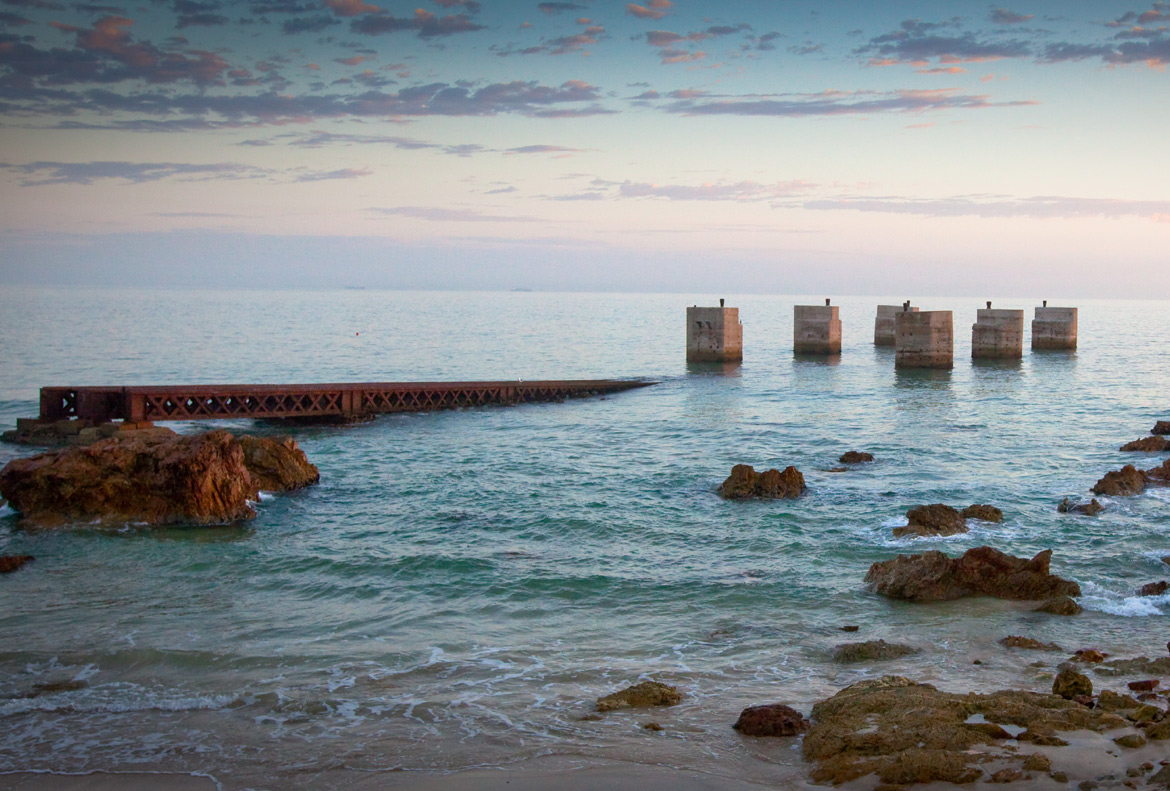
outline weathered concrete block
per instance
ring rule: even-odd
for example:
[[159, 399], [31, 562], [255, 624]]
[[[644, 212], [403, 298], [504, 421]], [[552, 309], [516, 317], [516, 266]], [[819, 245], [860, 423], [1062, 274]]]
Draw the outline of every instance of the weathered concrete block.
[[809, 354], [828, 355], [839, 354], [841, 350], [841, 325], [838, 306], [830, 306], [827, 299], [825, 306], [794, 306], [794, 352], [798, 354]]
[[1065, 307], [1047, 307], [1047, 301], [1044, 306], [1035, 308], [1035, 316], [1032, 322], [1032, 349], [1047, 349], [1076, 350], [1077, 343], [1078, 309]]
[[992, 309], [988, 301], [988, 308], [977, 310], [977, 321], [972, 327], [972, 357], [988, 359], [1022, 358], [1024, 323], [1024, 310], [1012, 310]]
[[[878, 346], [894, 346], [896, 338], [896, 315], [907, 308], [902, 305], [878, 305], [876, 315], [874, 333], [874, 344]], [[919, 312], [919, 307], [908, 307], [909, 312]]]
[[703, 307], [693, 306], [687, 308], [687, 362], [721, 362], [742, 360], [742, 325], [739, 320], [737, 308], [722, 306], [722, 299], [720, 307]]
[[899, 368], [926, 368], [953, 369], [953, 319], [951, 311], [928, 311], [914, 312], [906, 310], [896, 316], [895, 366]]
[[30, 432], [45, 427], [52, 427], [56, 421], [45, 421], [39, 418], [16, 418], [16, 431], [21, 432]]

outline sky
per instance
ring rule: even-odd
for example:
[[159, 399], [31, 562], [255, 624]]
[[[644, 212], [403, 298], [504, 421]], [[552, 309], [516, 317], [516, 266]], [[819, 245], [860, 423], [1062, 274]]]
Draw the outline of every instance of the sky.
[[979, 295], [1162, 296], [1170, 284], [1170, 2], [857, 2], [646, 0], [646, 4], [584, 1], [418, 0], [139, 0], [0, 0], [0, 284], [66, 284], [167, 287], [416, 288]]

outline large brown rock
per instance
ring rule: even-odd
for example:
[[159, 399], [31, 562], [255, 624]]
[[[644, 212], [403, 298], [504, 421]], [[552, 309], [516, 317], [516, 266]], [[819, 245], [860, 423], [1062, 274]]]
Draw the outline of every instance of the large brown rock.
[[1170, 459], [1166, 459], [1161, 466], [1145, 471], [1145, 475], [1148, 483], [1152, 483], [1160, 485], [1170, 485]]
[[598, 699], [596, 703], [596, 711], [603, 712], [623, 708], [632, 707], [636, 708], [677, 705], [682, 699], [682, 695], [676, 687], [652, 681], [645, 681]]
[[771, 469], [758, 474], [751, 465], [739, 464], [734, 466], [729, 477], [719, 486], [719, 494], [726, 499], [763, 498], [767, 499], [796, 498], [806, 489], [803, 476], [794, 466], [788, 466], [782, 471]]
[[1156, 423], [1151, 433], [1157, 435], [1170, 435], [1170, 421], [1163, 421], [1159, 420]]
[[1003, 519], [1003, 511], [997, 507], [986, 504], [973, 504], [961, 510], [960, 515], [965, 519], [974, 519], [987, 522], [998, 523], [1002, 523]]
[[309, 462], [305, 454], [292, 438], [274, 439], [244, 435], [237, 437], [244, 452], [244, 463], [256, 488], [262, 491], [278, 492], [295, 490], [318, 482], [320, 477], [319, 470]]
[[874, 459], [873, 455], [867, 452], [851, 451], [847, 451], [839, 457], [839, 462], [843, 464], [852, 464], [872, 462]]
[[937, 550], [914, 555], [899, 555], [891, 560], [874, 563], [864, 579], [875, 592], [892, 598], [910, 601], [931, 601], [950, 600], [968, 596], [984, 595], [1016, 600], [1040, 600], [1062, 595], [1080, 596], [1080, 588], [1076, 583], [1048, 573], [1052, 550], [1040, 552], [1030, 560], [1011, 556], [987, 546], [970, 549], [959, 558], [952, 558]]
[[1003, 725], [1027, 728], [1032, 733], [1052, 736], [1059, 731], [1090, 730], [1099, 732], [1128, 725], [1116, 715], [1087, 708], [1054, 695], [1015, 691], [965, 695], [946, 692], [893, 675], [860, 682], [815, 705], [811, 717], [813, 724], [801, 744], [805, 759], [815, 763], [812, 773], [813, 782], [840, 784], [874, 773], [882, 783], [909, 784], [941, 781], [961, 784], [977, 780], [984, 775], [983, 765], [992, 762], [1032, 769], [1038, 763], [1022, 752]]
[[956, 509], [944, 504], [934, 504], [914, 507], [906, 512], [908, 525], [895, 528], [892, 533], [896, 538], [907, 535], [930, 536], [948, 536], [968, 532], [965, 520]]
[[1161, 452], [1170, 448], [1170, 439], [1163, 436], [1149, 436], [1127, 443], [1119, 448], [1121, 451], [1130, 452]]
[[745, 735], [763, 737], [786, 737], [798, 735], [808, 730], [810, 723], [797, 711], [786, 705], [777, 703], [752, 706], [743, 710], [733, 728]]
[[[215, 524], [251, 518], [256, 514], [248, 503], [257, 499], [259, 488], [247, 466], [244, 444], [225, 430], [195, 435], [164, 435], [147, 437], [113, 437], [84, 446], [13, 460], [0, 473], [0, 492], [31, 526], [55, 526], [75, 522], [110, 524], [141, 523], [154, 525], [172, 523]], [[299, 454], [304, 465], [299, 481], [317, 473], [294, 444], [259, 439], [251, 454], [263, 461], [256, 478], [276, 487], [276, 471], [290, 476], [292, 458]]]
[[1065, 699], [1070, 700], [1079, 695], [1091, 696], [1093, 687], [1090, 679], [1085, 675], [1069, 668], [1065, 668], [1060, 671], [1054, 680], [1052, 690], [1053, 694]]
[[1145, 489], [1147, 482], [1147, 475], [1132, 465], [1126, 465], [1121, 470], [1108, 472], [1093, 486], [1092, 491], [1096, 494], [1114, 496], [1127, 496], [1137, 494]]
[[1170, 588], [1170, 582], [1164, 580], [1145, 584], [1137, 590], [1137, 596], [1157, 596], [1166, 593]]

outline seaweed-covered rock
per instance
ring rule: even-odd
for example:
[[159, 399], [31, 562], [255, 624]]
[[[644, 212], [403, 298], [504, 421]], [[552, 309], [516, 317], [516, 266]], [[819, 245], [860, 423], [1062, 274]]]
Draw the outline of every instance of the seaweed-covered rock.
[[948, 536], [968, 532], [965, 520], [956, 509], [944, 504], [915, 506], [906, 512], [908, 525], [895, 528], [892, 534], [896, 537], [909, 535], [928, 536]]
[[1011, 648], [1019, 648], [1031, 650], [1056, 651], [1060, 651], [1064, 650], [1060, 646], [1053, 643], [1044, 643], [1035, 639], [1023, 636], [1008, 636], [998, 641], [1001, 645]]
[[744, 709], [733, 727], [741, 733], [748, 736], [771, 737], [786, 737], [799, 735], [807, 731], [811, 724], [799, 712], [784, 704], [775, 703], [754, 706]]
[[35, 559], [32, 555], [5, 555], [0, 557], [0, 573], [10, 573], [15, 571], [22, 567], [29, 562]]
[[1107, 472], [1094, 486], [1092, 490], [1095, 494], [1111, 496], [1128, 496], [1140, 493], [1147, 487], [1147, 475], [1132, 465], [1126, 465], [1120, 470]]
[[839, 462], [843, 464], [852, 464], [870, 462], [874, 460], [873, 455], [867, 452], [849, 451], [839, 456]]
[[1170, 588], [1170, 582], [1162, 581], [1148, 583], [1140, 587], [1137, 592], [1137, 596], [1157, 596], [1166, 593]]
[[852, 663], [890, 660], [919, 653], [919, 649], [903, 644], [889, 643], [881, 639], [863, 642], [843, 643], [834, 650], [833, 660], [842, 663]]
[[1080, 614], [1084, 609], [1068, 595], [1061, 595], [1049, 599], [1033, 610], [1036, 612], [1043, 612], [1056, 615], [1069, 616]]
[[767, 499], [798, 498], [806, 488], [803, 476], [794, 466], [788, 466], [782, 471], [771, 469], [758, 474], [751, 465], [739, 464], [734, 466], [729, 476], [719, 487], [719, 494], [726, 499], [738, 499], [761, 498]]
[[1076, 583], [1048, 573], [1052, 550], [1040, 552], [1030, 560], [1009, 555], [985, 546], [969, 550], [958, 558], [952, 558], [936, 550], [914, 555], [900, 555], [891, 560], [874, 563], [864, 579], [875, 592], [892, 598], [910, 601], [931, 601], [950, 600], [967, 596], [984, 595], [1016, 600], [1040, 600], [1062, 595], [1080, 595], [1080, 588]]
[[999, 523], [1003, 522], [1003, 514], [1002, 510], [994, 506], [985, 504], [974, 504], [964, 508], [961, 512], [961, 516], [965, 519], [975, 519], [988, 522]]
[[1068, 667], [1059, 672], [1054, 680], [1052, 690], [1053, 694], [1065, 699], [1069, 700], [1079, 695], [1092, 696], [1092, 681], [1086, 676]]
[[652, 681], [645, 681], [598, 699], [596, 703], [597, 711], [601, 712], [630, 707], [634, 708], [677, 705], [682, 699], [682, 695], [676, 687]]
[[1127, 443], [1120, 447], [1120, 451], [1131, 452], [1162, 452], [1170, 448], [1170, 439], [1163, 436], [1149, 436]]
[[1089, 503], [1074, 503], [1067, 496], [1057, 507], [1058, 512], [1063, 513], [1077, 513], [1090, 516], [1094, 516], [1106, 510], [1094, 497]]
[[1015, 742], [1001, 724], [1027, 728], [1038, 740], [1054, 744], [1056, 731], [1091, 730], [1099, 732], [1124, 726], [1125, 721], [1113, 714], [1093, 710], [1052, 695], [1015, 691], [965, 695], [942, 692], [933, 687], [893, 675], [852, 685], [812, 708], [812, 725], [801, 746], [805, 759], [815, 763], [812, 773], [813, 782], [843, 784], [872, 773], [883, 783], [910, 784], [940, 781], [963, 784], [980, 779], [984, 774], [980, 766], [989, 761], [1008, 764], [1008, 768], [1021, 768], [1032, 756], [1018, 753]]

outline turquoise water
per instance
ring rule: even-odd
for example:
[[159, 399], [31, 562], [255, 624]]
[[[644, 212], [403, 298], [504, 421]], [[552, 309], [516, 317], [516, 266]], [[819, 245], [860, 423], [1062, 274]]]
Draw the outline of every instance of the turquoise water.
[[[319, 487], [264, 499], [254, 522], [226, 527], [25, 532], [9, 509], [0, 510], [0, 554], [33, 553], [37, 562], [0, 580], [0, 770], [139, 769], [210, 772], [230, 787], [297, 786], [323, 770], [443, 770], [510, 763], [541, 755], [619, 758], [773, 781], [802, 771], [791, 743], [740, 739], [729, 727], [744, 705], [780, 700], [803, 708], [862, 677], [895, 671], [951, 689], [1046, 688], [1051, 678], [1028, 663], [1060, 656], [1005, 651], [995, 641], [1011, 633], [1124, 655], [1165, 653], [1170, 596], [1137, 599], [1136, 586], [1170, 576], [1170, 488], [1116, 501], [1097, 519], [1057, 514], [1055, 506], [1066, 495], [1084, 496], [1100, 475], [1129, 461], [1151, 468], [1167, 454], [1122, 454], [1116, 449], [1170, 416], [1170, 313], [1165, 302], [1080, 301], [1080, 349], [1075, 353], [1026, 353], [1019, 363], [972, 364], [969, 328], [981, 299], [915, 299], [925, 309], [955, 310], [955, 371], [895, 373], [892, 350], [872, 347], [873, 308], [905, 297], [840, 299], [845, 348], [838, 362], [793, 359], [792, 304], [817, 304], [823, 297], [500, 293], [91, 291], [2, 289], [0, 293], [0, 425], [36, 413], [38, 387], [53, 384], [651, 377], [659, 385], [609, 397], [552, 404], [390, 416], [346, 429], [224, 423], [229, 428], [295, 436], [323, 476]], [[1054, 548], [1053, 570], [1082, 584], [1087, 613], [1073, 619], [1036, 615], [1024, 604], [982, 599], [931, 605], [896, 604], [867, 593], [861, 582], [870, 564], [902, 552], [942, 549], [953, 554], [984, 543], [1020, 556]], [[684, 307], [722, 297], [741, 308], [745, 341], [744, 365], [687, 367], [684, 360]], [[892, 539], [909, 506], [931, 502], [996, 504], [1006, 521], [947, 539]], [[796, 502], [724, 502], [713, 489], [739, 463], [802, 469], [810, 490]], [[642, 677], [677, 684], [688, 700], [670, 710], [582, 719], [594, 699]], [[841, 641], [881, 638], [912, 643], [922, 654], [878, 665], [836, 666], [829, 655]], [[870, 450], [878, 460], [843, 473], [827, 471], [847, 449]], [[33, 683], [87, 679], [88, 688], [27, 698]], [[999, 300], [996, 307], [1031, 308], [1038, 300]], [[31, 451], [0, 445], [0, 463]], [[639, 727], [652, 719], [666, 729], [654, 734]]]

